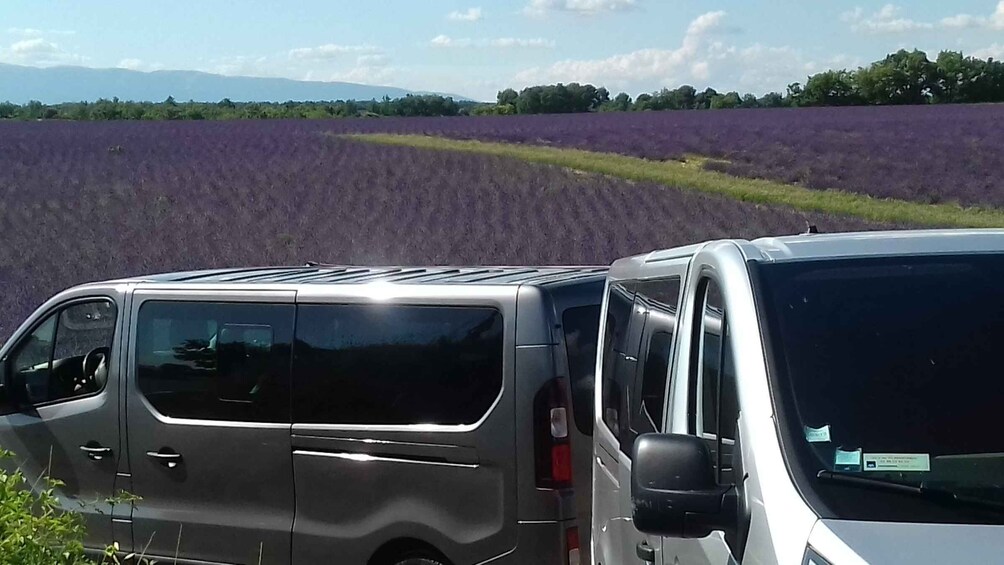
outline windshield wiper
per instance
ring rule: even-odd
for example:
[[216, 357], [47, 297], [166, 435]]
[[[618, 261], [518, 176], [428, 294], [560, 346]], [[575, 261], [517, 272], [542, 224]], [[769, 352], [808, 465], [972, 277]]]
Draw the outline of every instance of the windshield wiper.
[[953, 506], [962, 506], [989, 510], [1004, 513], [1004, 503], [997, 502], [960, 495], [949, 489], [930, 487], [884, 480], [847, 473], [822, 470], [816, 474], [817, 479], [822, 481], [883, 491], [915, 496], [935, 502]]

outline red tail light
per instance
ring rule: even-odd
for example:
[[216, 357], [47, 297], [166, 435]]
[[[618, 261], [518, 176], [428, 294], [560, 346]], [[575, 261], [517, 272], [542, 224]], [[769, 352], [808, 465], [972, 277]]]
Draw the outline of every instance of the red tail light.
[[536, 483], [539, 488], [557, 489], [568, 488], [572, 486], [572, 471], [571, 450], [569, 434], [569, 424], [568, 403], [564, 379], [552, 379], [539, 390], [534, 399], [534, 426]]
[[572, 480], [571, 457], [571, 452], [570, 445], [564, 444], [551, 446], [551, 476], [554, 481], [561, 483], [566, 483], [570, 484]]
[[567, 563], [569, 565], [580, 565], [580, 553], [579, 536], [577, 527], [572, 527], [566, 530]]

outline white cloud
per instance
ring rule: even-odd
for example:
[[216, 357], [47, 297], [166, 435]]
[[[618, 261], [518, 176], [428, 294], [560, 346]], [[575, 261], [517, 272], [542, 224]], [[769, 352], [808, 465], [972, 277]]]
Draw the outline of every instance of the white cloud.
[[726, 44], [719, 36], [726, 31], [727, 15], [722, 10], [704, 14], [691, 21], [679, 46], [671, 49], [647, 48], [599, 59], [560, 61], [548, 66], [531, 68], [517, 74], [513, 82], [520, 86], [536, 84], [580, 82], [606, 86], [610, 91], [648, 92], [665, 87], [672, 88], [688, 82], [702, 88], [708, 85], [724, 90], [738, 90], [760, 94], [772, 90], [783, 91], [786, 85], [831, 64], [848, 64], [848, 60], [840, 58], [820, 63], [807, 60], [799, 50], [788, 46], [775, 47], [758, 44], [739, 46]]
[[525, 14], [533, 16], [541, 16], [551, 12], [568, 12], [586, 15], [594, 15], [607, 12], [612, 12], [629, 10], [637, 7], [637, 0], [530, 0], [523, 10]]
[[949, 29], [962, 29], [983, 27], [986, 19], [966, 14], [959, 14], [954, 16], [944, 18], [938, 23], [941, 27]]
[[389, 57], [384, 54], [365, 54], [357, 57], [356, 62], [357, 66], [364, 67], [379, 67], [386, 66], [389, 62]]
[[863, 9], [859, 7], [842, 15], [841, 20], [851, 24], [851, 29], [856, 32], [875, 34], [893, 34], [934, 29], [934, 24], [915, 20], [901, 16], [902, 8], [892, 4], [886, 4], [878, 11], [867, 16]]
[[706, 54], [709, 35], [720, 27], [727, 13], [721, 11], [704, 13], [691, 22], [679, 48], [673, 49], [662, 49], [648, 48], [600, 59], [586, 60], [566, 60], [557, 62], [547, 67], [536, 67], [517, 74], [516, 81], [525, 84], [535, 84], [557, 82], [585, 82], [604, 85], [609, 88], [626, 89], [639, 84], [672, 84], [695, 75], [706, 75], [708, 64], [702, 57]]
[[58, 35], [64, 36], [69, 35], [74, 35], [76, 31], [66, 30], [45, 30], [34, 28], [23, 28], [11, 27], [6, 30], [8, 34], [13, 35], [30, 38], [35, 37]]
[[482, 48], [512, 49], [516, 48], [537, 49], [550, 49], [556, 46], [555, 41], [542, 38], [514, 38], [510, 37], [489, 39], [453, 38], [446, 35], [439, 35], [430, 40], [430, 45], [437, 48], [467, 48], [471, 47]]
[[131, 70], [140, 70], [144, 67], [143, 63], [140, 59], [132, 58], [125, 58], [120, 61], [117, 66], [119, 68]]
[[492, 47], [503, 48], [544, 48], [548, 49], [553, 48], [557, 45], [553, 40], [549, 40], [541, 38], [532, 38], [528, 39], [520, 38], [498, 38], [489, 40], [488, 45]]
[[472, 8], [462, 11], [453, 11], [447, 15], [447, 19], [454, 21], [461, 21], [472, 22], [481, 20], [483, 16], [481, 7]]
[[997, 5], [994, 12], [988, 16], [975, 16], [968, 14], [960, 14], [942, 19], [939, 23], [942, 28], [957, 29], [968, 29], [983, 28], [993, 30], [1004, 30], [1004, 0], [1000, 0]]
[[349, 82], [374, 85], [387, 85], [391, 83], [396, 73], [396, 69], [383, 66], [358, 66], [353, 68], [330, 75], [327, 80], [332, 81]]
[[859, 6], [852, 10], [842, 13], [839, 19], [844, 22], [854, 22], [859, 20], [864, 17], [864, 9]]
[[902, 8], [892, 4], [887, 4], [874, 14], [866, 15], [863, 9], [858, 7], [841, 15], [841, 20], [850, 24], [853, 31], [876, 34], [893, 34], [938, 29], [956, 30], [965, 29], [977, 29], [1004, 30], [1004, 0], [999, 0], [993, 13], [988, 16], [978, 16], [962, 13], [943, 18], [935, 23], [915, 20], [902, 16]]
[[304, 60], [328, 60], [338, 58], [347, 55], [370, 54], [376, 54], [381, 52], [381, 50], [371, 45], [351, 45], [325, 44], [315, 47], [297, 48], [290, 50], [288, 54], [290, 58]]
[[996, 60], [1004, 60], [1004, 44], [995, 43], [987, 47], [976, 50], [969, 54], [974, 57], [982, 59], [992, 58]]
[[15, 42], [5, 49], [0, 48], [0, 59], [19, 64], [42, 66], [50, 66], [68, 64], [78, 64], [83, 62], [87, 59], [77, 54], [67, 51], [58, 44], [40, 37], [35, 37]]
[[470, 39], [455, 39], [443, 34], [441, 34], [430, 40], [430, 45], [434, 47], [443, 48], [466, 47], [470, 45]]

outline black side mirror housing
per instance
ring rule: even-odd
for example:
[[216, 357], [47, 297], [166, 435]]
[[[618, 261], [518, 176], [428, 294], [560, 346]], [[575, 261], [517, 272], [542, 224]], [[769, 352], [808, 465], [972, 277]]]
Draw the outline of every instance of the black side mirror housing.
[[633, 448], [631, 486], [634, 525], [640, 531], [648, 534], [679, 538], [702, 538], [717, 530], [729, 532], [736, 528], [737, 520], [735, 487], [731, 485], [718, 485], [711, 455], [703, 439], [693, 436], [677, 434], [643, 434], [637, 438]]

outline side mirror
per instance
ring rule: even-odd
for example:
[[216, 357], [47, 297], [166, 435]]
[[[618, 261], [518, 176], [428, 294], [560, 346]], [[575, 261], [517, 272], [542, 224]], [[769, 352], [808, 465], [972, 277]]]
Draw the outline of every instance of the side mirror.
[[717, 530], [732, 531], [737, 526], [736, 493], [734, 486], [717, 484], [711, 455], [703, 439], [694, 436], [675, 434], [643, 434], [636, 439], [633, 449], [631, 480], [631, 490], [634, 525], [640, 531], [648, 534], [680, 538], [702, 538]]

